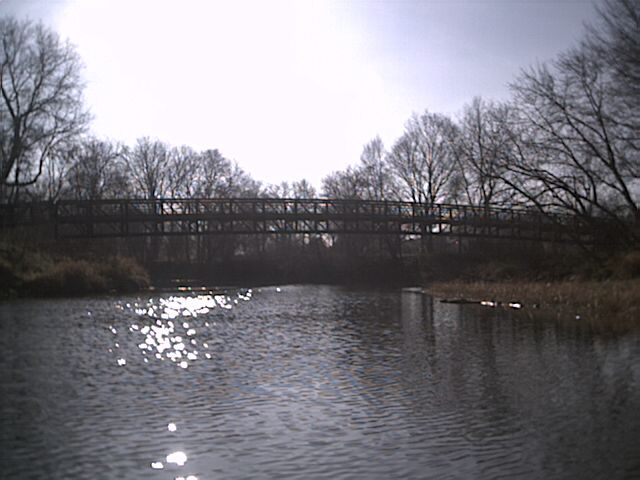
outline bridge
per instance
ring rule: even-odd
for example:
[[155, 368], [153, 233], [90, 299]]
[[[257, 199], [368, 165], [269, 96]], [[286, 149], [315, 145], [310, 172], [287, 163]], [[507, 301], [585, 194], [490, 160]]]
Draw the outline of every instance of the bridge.
[[94, 238], [189, 235], [298, 234], [367, 234], [423, 237], [429, 235], [515, 239], [541, 241], [594, 243], [594, 231], [576, 217], [565, 215], [544, 215], [536, 211], [524, 209], [488, 208], [465, 205], [429, 204], [395, 201], [322, 199], [230, 198], [226, 199], [128, 199], [40, 202], [0, 205], [0, 225], [5, 229], [21, 226], [47, 226], [56, 238]]

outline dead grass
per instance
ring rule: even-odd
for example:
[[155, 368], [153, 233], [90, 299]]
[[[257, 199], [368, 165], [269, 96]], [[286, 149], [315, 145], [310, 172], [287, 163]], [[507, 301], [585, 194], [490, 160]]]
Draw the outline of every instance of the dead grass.
[[49, 255], [35, 249], [29, 249], [14, 242], [0, 241], [0, 298], [10, 298], [17, 295], [54, 296], [65, 295], [79, 295], [95, 293], [122, 292], [134, 292], [148, 287], [151, 283], [147, 273], [134, 259], [118, 256], [87, 260]]
[[496, 281], [488, 282], [475, 281], [471, 282], [454, 281], [450, 282], [438, 282], [431, 284], [426, 288], [427, 292], [441, 299], [447, 299], [475, 301], [492, 301], [506, 306], [510, 303], [521, 303], [523, 311], [530, 315], [561, 318], [586, 322], [595, 327], [618, 327], [624, 329], [640, 327], [640, 279], [574, 280], [543, 282], [530, 281], [518, 282], [513, 281], [505, 282]]
[[56, 263], [50, 268], [27, 276], [24, 283], [25, 289], [33, 294], [40, 295], [59, 295], [63, 294], [76, 295], [92, 293], [98, 293], [107, 291], [107, 281], [96, 266], [96, 265], [83, 260], [77, 260], [65, 259]]
[[114, 257], [99, 261], [91, 261], [71, 259], [63, 259], [54, 263], [50, 268], [26, 275], [24, 282], [24, 289], [34, 295], [80, 295], [94, 293], [121, 292], [134, 292], [148, 287], [150, 283], [147, 273], [133, 260], [121, 257]]
[[133, 292], [148, 288], [150, 285], [150, 279], [148, 274], [133, 258], [116, 256], [118, 257], [112, 257], [107, 260], [100, 263], [98, 267], [99, 273], [107, 279], [107, 287], [109, 291], [126, 292]]

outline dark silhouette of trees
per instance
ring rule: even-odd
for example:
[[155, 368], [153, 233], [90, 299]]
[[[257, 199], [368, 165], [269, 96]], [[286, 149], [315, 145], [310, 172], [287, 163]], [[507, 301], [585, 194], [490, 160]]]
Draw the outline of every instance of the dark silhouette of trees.
[[200, 155], [190, 147], [186, 146], [172, 147], [168, 151], [167, 168], [169, 175], [167, 181], [166, 196], [173, 198], [189, 198], [194, 196], [198, 189], [199, 177], [197, 174], [200, 166]]
[[350, 166], [343, 171], [339, 171], [333, 172], [327, 176], [322, 181], [322, 193], [328, 198], [355, 199], [364, 199], [367, 188], [364, 177], [360, 169]]
[[453, 135], [454, 125], [452, 121], [444, 115], [426, 112], [419, 116], [415, 115], [407, 122], [404, 133], [394, 146], [389, 157], [389, 163], [390, 167], [397, 177], [402, 197], [418, 203], [430, 205], [439, 201], [445, 201], [449, 196], [448, 187], [455, 170], [455, 164], [452, 146], [448, 139]]
[[635, 122], [639, 119], [637, 110], [640, 100], [640, 4], [634, 0], [606, 0], [603, 5], [598, 7], [599, 17], [599, 22], [589, 27], [585, 42], [586, 48], [595, 54], [605, 65], [611, 76], [612, 86], [616, 94], [634, 107], [635, 111]]
[[63, 154], [71, 164], [65, 177], [67, 185], [65, 191], [65, 197], [81, 200], [96, 200], [123, 197], [129, 194], [129, 181], [126, 175], [124, 157], [126, 148], [121, 144], [93, 137], [81, 139]]
[[60, 40], [57, 34], [42, 25], [10, 18], [1, 18], [0, 23], [0, 173], [1, 197], [16, 201], [20, 187], [32, 185], [42, 176], [45, 162], [60, 145], [82, 132], [88, 124], [89, 116], [83, 107], [82, 100], [83, 85], [80, 74], [81, 66], [80, 59], [71, 45]]
[[504, 128], [504, 119], [508, 117], [510, 107], [506, 104], [499, 104], [476, 97], [465, 107], [460, 121], [455, 128], [448, 128], [451, 151], [455, 159], [456, 178], [455, 183], [460, 190], [455, 197], [460, 198], [463, 203], [487, 208], [491, 206], [508, 204], [511, 191], [502, 180], [503, 166], [501, 161], [507, 148], [508, 136]]
[[385, 200], [394, 198], [396, 194], [397, 186], [387, 159], [388, 154], [380, 137], [377, 136], [363, 147], [363, 150], [360, 158], [359, 173], [360, 180], [364, 186], [362, 194], [363, 198], [371, 200]]
[[235, 197], [244, 198], [256, 198], [260, 196], [262, 187], [261, 182], [254, 179], [235, 162], [228, 162], [224, 170], [224, 174], [220, 179], [220, 197], [225, 198], [231, 198]]
[[343, 171], [337, 171], [330, 174], [322, 180], [322, 192], [325, 197], [329, 198], [378, 200], [395, 199], [397, 188], [391, 166], [388, 161], [388, 153], [385, 149], [382, 141], [379, 137], [375, 137], [363, 147], [359, 163], [355, 166], [349, 166]]
[[207, 150], [201, 153], [198, 160], [197, 176], [198, 180], [197, 186], [195, 194], [197, 197], [210, 198], [223, 197], [226, 193], [226, 178], [230, 175], [231, 169], [231, 163], [216, 149], [211, 150]]
[[[564, 54], [552, 63], [525, 70], [512, 85], [518, 116], [509, 126], [512, 150], [502, 161], [506, 174], [501, 177], [529, 203], [543, 212], [564, 212], [573, 214], [596, 226], [605, 221], [610, 222], [601, 228], [614, 236], [622, 235], [629, 243], [637, 240], [637, 224], [640, 219], [638, 199], [640, 180], [640, 127], [637, 110], [633, 106], [634, 87], [626, 88], [618, 72], [603, 55], [608, 37], [603, 34], [596, 50], [589, 41]], [[625, 1], [607, 2], [608, 9], [602, 13], [610, 23], [616, 18], [619, 9], [629, 7]]]
[[32, 185], [28, 186], [22, 186], [23, 193], [20, 196], [36, 200], [45, 199], [51, 201], [55, 201], [73, 193], [70, 191], [69, 178], [70, 169], [73, 165], [72, 152], [76, 150], [77, 146], [76, 142], [64, 142], [49, 153], [48, 160], [44, 164], [39, 180]]
[[301, 179], [301, 180], [293, 182], [291, 186], [291, 197], [295, 199], [309, 199], [316, 198], [317, 194], [315, 189], [309, 181], [305, 179]]
[[148, 137], [139, 138], [134, 147], [124, 155], [127, 169], [127, 174], [133, 187], [133, 191], [134, 195], [151, 200], [165, 196], [168, 191], [171, 176], [170, 163], [169, 146], [158, 140], [153, 140]]

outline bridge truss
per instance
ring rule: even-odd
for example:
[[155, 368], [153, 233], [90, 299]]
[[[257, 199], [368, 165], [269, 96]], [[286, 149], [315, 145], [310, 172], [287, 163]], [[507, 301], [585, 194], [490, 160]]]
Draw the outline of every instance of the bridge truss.
[[376, 234], [410, 236], [443, 235], [547, 241], [591, 241], [593, 236], [590, 229], [576, 217], [565, 215], [543, 215], [533, 210], [475, 207], [466, 205], [428, 204], [394, 201], [315, 199], [234, 198], [230, 199], [118, 199], [114, 200], [41, 202], [13, 205], [0, 205], [0, 217], [3, 228], [20, 225], [50, 225], [56, 238], [87, 238], [184, 235], [299, 234]]

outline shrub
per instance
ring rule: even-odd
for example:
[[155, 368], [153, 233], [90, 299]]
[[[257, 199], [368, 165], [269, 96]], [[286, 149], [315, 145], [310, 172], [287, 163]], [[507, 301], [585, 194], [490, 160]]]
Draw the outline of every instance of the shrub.
[[109, 259], [100, 265], [100, 270], [106, 281], [109, 290], [120, 292], [135, 292], [150, 286], [150, 279], [148, 273], [132, 258], [116, 256]]
[[24, 283], [28, 292], [37, 295], [78, 295], [94, 293], [117, 292], [133, 292], [148, 287], [150, 283], [147, 273], [134, 260], [121, 257], [114, 257], [105, 261], [93, 262], [82, 260], [64, 259], [59, 261], [46, 270], [30, 274]]
[[36, 273], [27, 278], [25, 286], [29, 292], [40, 295], [81, 294], [98, 293], [107, 291], [107, 283], [103, 275], [101, 275], [95, 264], [82, 260], [75, 260], [65, 259], [55, 264], [53, 267], [42, 272]]

